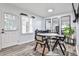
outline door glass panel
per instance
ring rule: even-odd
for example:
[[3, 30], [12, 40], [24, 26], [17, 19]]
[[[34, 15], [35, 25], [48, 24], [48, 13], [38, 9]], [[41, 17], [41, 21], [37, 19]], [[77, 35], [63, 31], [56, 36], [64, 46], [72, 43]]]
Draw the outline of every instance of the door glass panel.
[[16, 16], [11, 14], [5, 13], [4, 16], [4, 30], [16, 30]]

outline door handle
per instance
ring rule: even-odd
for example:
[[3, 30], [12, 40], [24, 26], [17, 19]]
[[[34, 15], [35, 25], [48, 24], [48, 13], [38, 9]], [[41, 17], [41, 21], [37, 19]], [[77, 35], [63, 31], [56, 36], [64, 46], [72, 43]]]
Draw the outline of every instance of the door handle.
[[1, 33], [4, 33], [4, 29], [3, 28]]

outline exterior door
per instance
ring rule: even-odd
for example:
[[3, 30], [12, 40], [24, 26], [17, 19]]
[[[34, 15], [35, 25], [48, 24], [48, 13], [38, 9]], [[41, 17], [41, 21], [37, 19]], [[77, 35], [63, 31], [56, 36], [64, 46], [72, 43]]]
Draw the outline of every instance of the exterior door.
[[[18, 26], [14, 23], [16, 23], [15, 18], [16, 17], [12, 14], [5, 13], [3, 14], [2, 15], [2, 16], [0, 20], [0, 24], [1, 22], [0, 27], [1, 25], [0, 30], [0, 34], [1, 38], [0, 42], [1, 48], [4, 48], [18, 44], [17, 43], [17, 39], [16, 35], [17, 35], [16, 27], [14, 26]], [[1, 42], [1, 40], [2, 40], [2, 41]]]

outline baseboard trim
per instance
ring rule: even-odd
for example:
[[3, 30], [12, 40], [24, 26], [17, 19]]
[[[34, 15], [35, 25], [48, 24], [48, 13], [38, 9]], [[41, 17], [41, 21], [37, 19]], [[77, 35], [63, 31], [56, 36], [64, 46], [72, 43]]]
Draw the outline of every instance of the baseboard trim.
[[20, 44], [28, 43], [33, 41], [35, 40], [29, 40], [31, 41], [20, 42], [19, 41], [17, 45], [22, 45]]
[[[18, 42], [14, 45], [11, 45], [13, 46], [18, 45], [25, 44], [23, 43], [28, 43], [33, 41], [35, 40], [31, 40], [23, 42]], [[1, 50], [5, 48], [8, 48], [6, 47], [2, 47], [1, 49], [0, 47], [0, 51]], [[9, 47], [12, 47], [10, 46], [8, 46]]]

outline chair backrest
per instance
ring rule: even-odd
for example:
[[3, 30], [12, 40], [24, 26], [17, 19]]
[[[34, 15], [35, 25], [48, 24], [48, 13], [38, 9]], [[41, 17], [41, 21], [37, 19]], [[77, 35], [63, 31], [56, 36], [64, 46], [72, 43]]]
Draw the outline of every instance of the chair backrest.
[[56, 26], [55, 29], [56, 29], [56, 33], [59, 34], [59, 26]]
[[65, 41], [66, 37], [64, 36], [65, 37], [57, 36], [56, 35], [56, 39], [59, 39], [61, 41]]
[[43, 41], [43, 36], [37, 35], [37, 33], [48, 33], [50, 31], [48, 30], [35, 30], [35, 40]]

